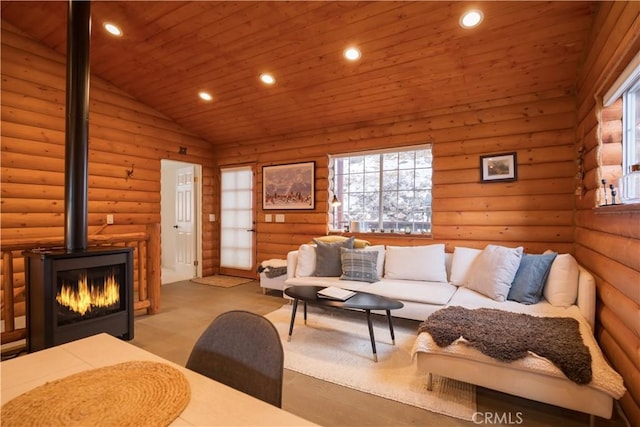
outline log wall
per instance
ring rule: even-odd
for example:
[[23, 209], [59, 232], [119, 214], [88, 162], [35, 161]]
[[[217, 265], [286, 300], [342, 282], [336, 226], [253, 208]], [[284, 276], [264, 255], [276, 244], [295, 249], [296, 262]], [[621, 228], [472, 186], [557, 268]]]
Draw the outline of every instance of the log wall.
[[[1, 148], [2, 152], [1, 187], [1, 231], [3, 240], [35, 239], [64, 236], [64, 147], [66, 66], [64, 57], [27, 37], [10, 24], [2, 20], [1, 63]], [[196, 163], [203, 165], [203, 218], [213, 211], [214, 168], [210, 144], [182, 128], [164, 116], [99, 78], [92, 76], [90, 92], [88, 222], [90, 235], [103, 235], [144, 232], [148, 224], [160, 224], [160, 160], [167, 159]], [[210, 239], [203, 240], [203, 275], [213, 275], [215, 251]], [[24, 269], [22, 257], [18, 255], [14, 261], [14, 289], [24, 289]], [[215, 223], [203, 222], [203, 236], [212, 235]], [[106, 214], [114, 214], [114, 225], [106, 225]], [[187, 155], [178, 154], [180, 146], [187, 148]], [[126, 172], [134, 168], [134, 175], [128, 179]]]
[[[613, 366], [624, 378], [628, 392], [620, 401], [631, 425], [640, 425], [640, 206], [621, 206], [595, 207], [605, 203], [601, 180], [617, 185], [617, 179], [621, 173], [621, 102], [602, 110], [602, 97], [632, 58], [640, 49], [640, 2], [603, 2], [599, 6], [582, 69], [578, 79], [577, 105], [578, 109], [577, 144], [583, 148], [584, 190], [576, 201], [575, 255], [580, 263], [589, 267], [596, 279], [598, 300], [596, 336], [605, 354]], [[608, 192], [608, 204], [612, 197]]]
[[[264, 213], [258, 201], [257, 241], [258, 261], [275, 257], [284, 258], [287, 252], [317, 236], [327, 234], [328, 204], [327, 155], [432, 142], [434, 159], [433, 222], [433, 236], [368, 233], [358, 233], [358, 237], [366, 239], [375, 244], [404, 245], [446, 243], [448, 252], [456, 246], [483, 247], [488, 243], [516, 246], [523, 245], [527, 252], [541, 252], [549, 248], [562, 252], [571, 252], [573, 240], [573, 218], [576, 165], [575, 140], [575, 99], [570, 91], [558, 90], [489, 100], [479, 103], [444, 109], [438, 109], [392, 120], [382, 120], [314, 133], [290, 135], [275, 139], [263, 139], [221, 148], [217, 152], [220, 165], [231, 165], [252, 161], [256, 166], [256, 200], [261, 201], [261, 166], [308, 161], [316, 161], [316, 209], [312, 211], [285, 211], [285, 224], [264, 222]], [[505, 183], [480, 183], [479, 155], [517, 151], [518, 163], [518, 181]]]

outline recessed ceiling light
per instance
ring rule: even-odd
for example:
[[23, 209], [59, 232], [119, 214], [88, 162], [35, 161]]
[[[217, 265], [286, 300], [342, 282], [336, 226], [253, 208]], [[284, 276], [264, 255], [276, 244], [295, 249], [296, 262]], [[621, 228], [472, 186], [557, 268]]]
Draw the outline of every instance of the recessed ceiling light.
[[120, 28], [117, 26], [111, 23], [105, 23], [104, 26], [105, 29], [111, 34], [115, 36], [122, 36], [122, 32]]
[[478, 25], [482, 22], [483, 18], [483, 13], [479, 10], [470, 10], [463, 14], [460, 20], [460, 25], [464, 28], [472, 28]]
[[272, 75], [267, 73], [264, 73], [260, 75], [260, 78], [263, 83], [268, 84], [270, 85], [275, 83], [276, 80], [275, 79]]
[[346, 49], [343, 53], [345, 58], [351, 61], [354, 61], [360, 59], [361, 55], [361, 54], [360, 50], [354, 47], [351, 47]]
[[198, 94], [201, 99], [205, 101], [211, 101], [213, 98], [211, 94], [207, 92], [203, 91], [202, 91]]

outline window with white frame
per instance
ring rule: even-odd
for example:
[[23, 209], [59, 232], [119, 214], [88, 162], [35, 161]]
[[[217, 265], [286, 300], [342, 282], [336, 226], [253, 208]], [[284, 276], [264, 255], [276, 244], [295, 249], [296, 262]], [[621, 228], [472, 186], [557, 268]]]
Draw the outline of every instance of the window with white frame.
[[629, 172], [632, 165], [640, 163], [640, 75], [632, 83], [629, 89], [624, 92], [623, 101], [623, 173]]
[[603, 104], [605, 108], [609, 107], [622, 97], [622, 176], [618, 177], [618, 185], [620, 193], [620, 200], [624, 203], [637, 203], [640, 198], [640, 185], [638, 172], [632, 173], [640, 168], [640, 53], [638, 53], [605, 95]]
[[431, 233], [432, 177], [432, 157], [431, 144], [409, 147], [329, 156], [329, 190], [341, 204], [337, 206], [329, 204], [330, 214], [330, 229], [343, 229], [355, 223], [362, 232], [376, 232]]

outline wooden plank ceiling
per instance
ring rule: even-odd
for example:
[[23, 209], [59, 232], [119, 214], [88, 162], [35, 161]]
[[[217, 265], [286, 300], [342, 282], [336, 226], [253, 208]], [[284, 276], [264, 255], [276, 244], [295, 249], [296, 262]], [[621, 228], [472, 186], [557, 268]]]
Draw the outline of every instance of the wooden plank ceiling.
[[[303, 132], [321, 133], [331, 128], [353, 128], [374, 121], [526, 93], [575, 90], [576, 76], [597, 4], [593, 2], [323, 2], [219, 2], [112, 1], [92, 3], [92, 74], [102, 77], [213, 144], [236, 144], [258, 139]], [[64, 55], [66, 51], [66, 2], [9, 2], [2, 2], [2, 18]], [[474, 4], [484, 12], [484, 22], [476, 29], [462, 29], [458, 22], [462, 13]], [[349, 45], [357, 45], [364, 56], [356, 63], [346, 62], [341, 53]], [[102, 28], [104, 21], [119, 24], [125, 34], [120, 39], [109, 36]], [[262, 85], [257, 76], [265, 71], [273, 74], [277, 80], [274, 86]], [[214, 101], [207, 104], [196, 96], [200, 90], [211, 91]]]

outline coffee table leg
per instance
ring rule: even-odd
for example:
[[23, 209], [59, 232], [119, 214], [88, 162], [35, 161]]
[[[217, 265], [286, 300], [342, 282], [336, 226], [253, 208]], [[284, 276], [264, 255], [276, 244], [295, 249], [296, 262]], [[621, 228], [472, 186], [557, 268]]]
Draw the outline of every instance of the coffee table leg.
[[307, 322], [307, 301], [305, 300], [303, 301], [304, 315], [304, 323], [306, 326]]
[[395, 338], [394, 331], [392, 323], [392, 319], [390, 315], [390, 310], [386, 310], [386, 313], [388, 321], [390, 333], [392, 340], [392, 344], [395, 345]]
[[367, 324], [368, 322], [369, 333], [371, 341], [372, 348], [374, 361], [376, 362], [378, 361], [376, 348], [374, 334], [372, 323], [370, 310], [366, 308]]
[[[288, 341], [292, 340], [291, 339], [293, 329], [294, 325], [297, 308], [298, 303], [298, 299], [296, 297], [293, 302], [292, 312], [291, 317], [290, 325], [288, 337]], [[306, 308], [306, 303], [305, 306]]]

